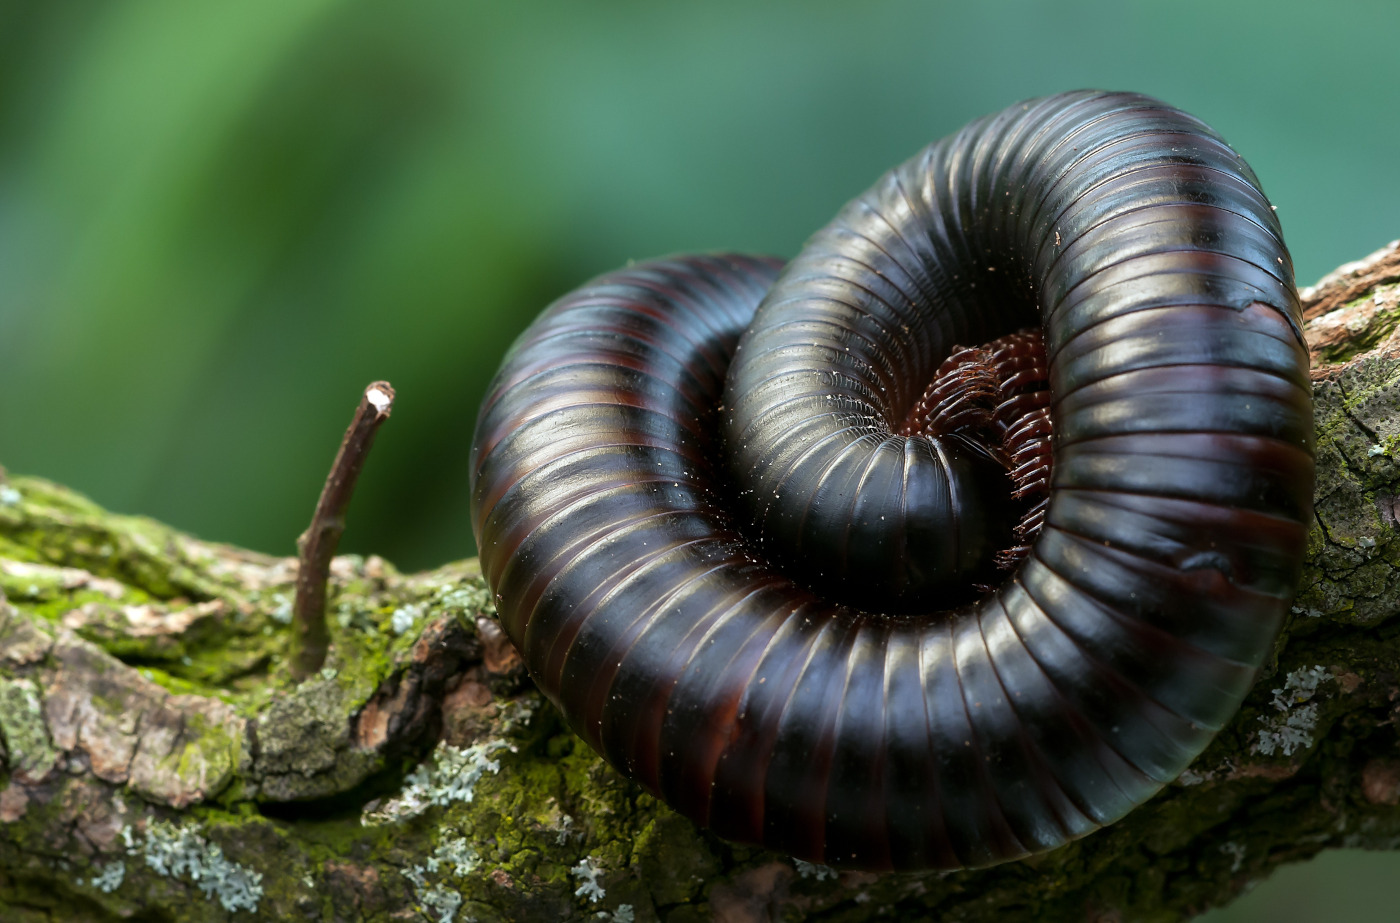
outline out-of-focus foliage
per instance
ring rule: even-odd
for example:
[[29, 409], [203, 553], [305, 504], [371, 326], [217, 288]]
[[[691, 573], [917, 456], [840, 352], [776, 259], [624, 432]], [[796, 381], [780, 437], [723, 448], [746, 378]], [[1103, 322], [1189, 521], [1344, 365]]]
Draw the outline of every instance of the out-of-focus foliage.
[[[419, 568], [470, 554], [466, 457], [475, 409], [504, 348], [543, 304], [589, 277], [630, 260], [681, 250], [732, 248], [790, 254], [846, 200], [922, 145], [1016, 99], [1083, 86], [1144, 90], [1190, 110], [1219, 128], [1252, 163], [1278, 208], [1303, 282], [1400, 234], [1400, 5], [1385, 0], [1128, 3], [1117, 0], [965, 3], [712, 0], [704, 4], [331, 0], [67, 3], [62, 0], [0, 0], [0, 464], [71, 483], [111, 507], [153, 515], [203, 536], [290, 554], [363, 384], [388, 377], [401, 395], [362, 480], [344, 546]], [[1393, 887], [1372, 869], [1369, 894]]]
[[15, 0], [0, 3], [0, 464], [68, 482], [115, 508], [148, 513], [206, 536], [286, 553], [305, 522], [362, 384], [388, 377], [401, 394], [354, 504], [346, 547], [379, 551], [410, 568], [470, 554], [465, 459], [475, 409], [502, 350], [543, 304], [592, 275], [628, 261], [678, 250], [732, 248], [790, 254], [849, 197], [923, 144], [1015, 99], [1086, 85], [1145, 90], [1202, 115], [1251, 160], [1279, 208], [1304, 282], [1400, 233], [1400, 105], [1400, 7], [1374, 3], [1035, 3], [712, 3], [261, 0], [84, 4]]

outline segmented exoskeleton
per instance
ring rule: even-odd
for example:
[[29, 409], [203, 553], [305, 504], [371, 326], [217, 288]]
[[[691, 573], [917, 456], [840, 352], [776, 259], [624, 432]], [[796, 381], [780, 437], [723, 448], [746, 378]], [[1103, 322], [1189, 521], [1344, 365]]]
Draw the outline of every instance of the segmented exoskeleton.
[[[1278, 631], [1299, 574], [1313, 487], [1311, 394], [1292, 269], [1277, 220], [1246, 163], [1197, 119], [1144, 96], [1081, 91], [1018, 104], [927, 148], [851, 203], [790, 263], [740, 256], [677, 257], [607, 274], [552, 304], [512, 348], [483, 405], [472, 452], [474, 525], [502, 621], [536, 681], [581, 736], [621, 771], [719, 835], [829, 864], [871, 868], [978, 867], [1052, 848], [1118, 819], [1179, 774], [1237, 709]], [[990, 570], [1018, 515], [995, 450], [961, 432], [900, 434], [953, 346], [975, 346], [1029, 325], [1042, 331], [1049, 383], [1038, 435], [1049, 440], [1049, 494], [1013, 571]], [[966, 584], [1001, 581], [986, 593]]]

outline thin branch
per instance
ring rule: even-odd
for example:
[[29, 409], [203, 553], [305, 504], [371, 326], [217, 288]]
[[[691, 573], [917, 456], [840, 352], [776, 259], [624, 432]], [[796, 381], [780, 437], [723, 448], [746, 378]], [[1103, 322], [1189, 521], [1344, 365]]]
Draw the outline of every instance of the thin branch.
[[322, 668], [329, 645], [329, 635], [325, 620], [326, 590], [330, 565], [345, 527], [346, 511], [359, 475], [379, 427], [390, 416], [395, 392], [389, 382], [377, 381], [367, 387], [343, 440], [321, 494], [310, 527], [298, 538], [299, 566], [294, 609], [294, 646], [291, 666], [293, 675], [299, 682]]

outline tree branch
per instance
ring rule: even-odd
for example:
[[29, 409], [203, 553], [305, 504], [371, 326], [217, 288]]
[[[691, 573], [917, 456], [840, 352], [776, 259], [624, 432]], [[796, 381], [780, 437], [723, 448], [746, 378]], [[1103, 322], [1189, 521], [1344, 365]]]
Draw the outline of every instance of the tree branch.
[[1043, 857], [975, 872], [902, 874], [839, 873], [715, 840], [622, 779], [562, 728], [554, 711], [525, 680], [473, 560], [405, 576], [378, 558], [339, 557], [330, 564], [331, 649], [323, 669], [296, 685], [276, 667], [289, 656], [296, 562], [198, 541], [148, 520], [113, 515], [53, 484], [20, 477], [0, 488], [0, 724], [0, 907], [6, 920], [228, 919], [621, 921], [938, 919], [943, 920], [1177, 920], [1225, 902], [1279, 866], [1333, 847], [1400, 848], [1400, 573], [1400, 250], [1395, 245], [1306, 291], [1318, 437], [1317, 527], [1311, 537], [1304, 585], [1274, 658], [1238, 716], [1178, 782], [1118, 824]]

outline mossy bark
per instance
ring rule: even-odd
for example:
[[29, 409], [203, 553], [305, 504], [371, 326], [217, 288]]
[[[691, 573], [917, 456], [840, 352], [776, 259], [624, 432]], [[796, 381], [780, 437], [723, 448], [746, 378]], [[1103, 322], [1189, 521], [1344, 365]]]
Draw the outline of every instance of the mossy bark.
[[492, 600], [472, 560], [408, 576], [378, 558], [342, 557], [333, 566], [330, 615], [334, 644], [325, 669], [300, 685], [287, 677], [294, 562], [202, 542], [148, 520], [111, 514], [59, 486], [27, 477], [0, 483], [0, 914], [12, 921], [192, 920], [726, 921], [867, 919], [1172, 921], [1224, 903], [1278, 867], [1332, 847], [1400, 848], [1400, 462], [1400, 249], [1395, 244], [1306, 291], [1309, 342], [1313, 345], [1319, 470], [1317, 514], [1303, 586], [1276, 653], [1239, 715], [1192, 768], [1154, 800], [1113, 827], [1036, 859], [975, 872], [904, 874], [841, 873], [717, 841], [621, 778], [569, 733], [531, 685], [493, 618]]

